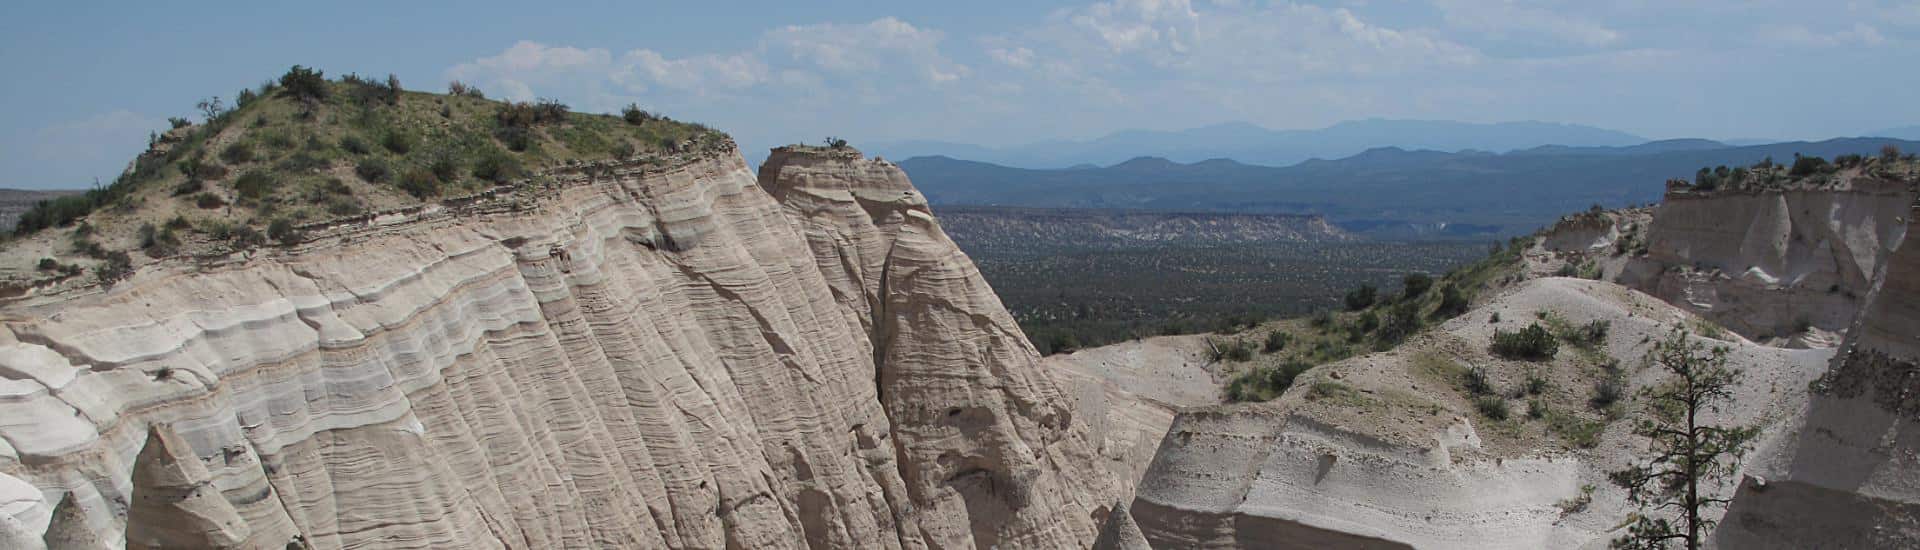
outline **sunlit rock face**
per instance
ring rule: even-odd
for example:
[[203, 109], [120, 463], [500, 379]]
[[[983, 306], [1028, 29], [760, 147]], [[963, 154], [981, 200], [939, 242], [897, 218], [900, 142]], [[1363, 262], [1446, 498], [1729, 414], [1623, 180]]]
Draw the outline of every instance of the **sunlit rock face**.
[[1648, 255], [1631, 263], [1620, 278], [1621, 282], [1703, 315], [1753, 340], [1797, 347], [1832, 347], [1859, 311], [1881, 265], [1908, 233], [1904, 218], [1916, 193], [1909, 179], [1856, 175], [1825, 186], [1781, 189], [1700, 191], [1674, 186], [1656, 210], [1647, 237]]
[[777, 152], [756, 178], [737, 153], [670, 164], [615, 163], [555, 169], [552, 180], [475, 204], [387, 216], [328, 231], [300, 247], [208, 262], [159, 264], [104, 292], [34, 298], [0, 312], [0, 542], [68, 547], [178, 545], [248, 548], [580, 548], [920, 548], [1089, 546], [1119, 495], [1050, 375], [968, 259], [947, 238], [901, 171], [852, 151]]

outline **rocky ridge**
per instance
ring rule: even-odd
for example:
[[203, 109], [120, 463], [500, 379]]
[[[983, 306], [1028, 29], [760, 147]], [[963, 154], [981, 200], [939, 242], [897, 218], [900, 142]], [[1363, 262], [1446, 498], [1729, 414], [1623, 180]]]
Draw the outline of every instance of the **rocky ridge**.
[[437, 208], [330, 229], [290, 250], [208, 264], [179, 259], [150, 264], [111, 289], [34, 295], [0, 309], [0, 540], [12, 547], [77, 546], [76, 533], [97, 533], [106, 547], [164, 544], [257, 548], [433, 547], [916, 548], [1088, 546], [1126, 490], [1110, 481], [1095, 438], [967, 258], [954, 247], [899, 169], [849, 150], [777, 150], [756, 179], [734, 151], [669, 167], [606, 163], [562, 169], [537, 200], [440, 216]]

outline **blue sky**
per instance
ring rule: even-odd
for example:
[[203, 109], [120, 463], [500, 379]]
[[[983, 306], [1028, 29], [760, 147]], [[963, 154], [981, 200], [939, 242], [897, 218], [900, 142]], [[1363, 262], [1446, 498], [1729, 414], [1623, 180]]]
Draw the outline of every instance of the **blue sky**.
[[729, 131], [752, 150], [834, 134], [860, 142], [932, 139], [1003, 145], [1059, 138], [1086, 138], [1128, 128], [1179, 129], [1237, 120], [1274, 128], [1310, 128], [1367, 117], [1492, 121], [1537, 120], [1590, 124], [1654, 137], [1816, 139], [1920, 123], [1920, 0], [1629, 0], [1625, 1], [1369, 0], [1279, 2], [1186, 0], [902, 2], [257, 2], [13, 3], [0, 11], [0, 175], [0, 187], [74, 187], [112, 179], [168, 116], [188, 116], [195, 101], [258, 83], [299, 62], [335, 73], [396, 74], [408, 88], [440, 90], [453, 78], [478, 85], [494, 98], [553, 97], [586, 111], [611, 111], [629, 102]]

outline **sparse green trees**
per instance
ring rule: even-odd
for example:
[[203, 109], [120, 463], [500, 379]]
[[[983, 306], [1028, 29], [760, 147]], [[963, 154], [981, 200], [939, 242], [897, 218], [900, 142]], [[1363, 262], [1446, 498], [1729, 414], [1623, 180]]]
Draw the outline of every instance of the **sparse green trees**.
[[1722, 404], [1731, 400], [1736, 371], [1728, 368], [1728, 349], [1717, 346], [1710, 349], [1689, 339], [1687, 332], [1676, 330], [1650, 352], [1651, 363], [1671, 376], [1666, 380], [1641, 392], [1650, 410], [1649, 418], [1637, 424], [1632, 433], [1650, 440], [1653, 454], [1646, 462], [1608, 474], [1612, 482], [1628, 491], [1628, 499], [1643, 510], [1630, 518], [1628, 534], [1611, 542], [1614, 549], [1668, 549], [1676, 541], [1689, 550], [1697, 550], [1716, 521], [1703, 517], [1702, 510], [1727, 504], [1731, 499], [1712, 496], [1710, 492], [1737, 471], [1738, 459], [1749, 449], [1757, 428], [1705, 425], [1702, 413], [1719, 411]]

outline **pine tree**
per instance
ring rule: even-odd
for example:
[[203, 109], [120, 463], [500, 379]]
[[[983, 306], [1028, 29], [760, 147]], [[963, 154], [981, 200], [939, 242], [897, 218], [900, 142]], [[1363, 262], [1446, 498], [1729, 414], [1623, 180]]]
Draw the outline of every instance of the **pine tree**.
[[1608, 475], [1615, 484], [1629, 491], [1628, 499], [1642, 510], [1629, 518], [1629, 534], [1611, 541], [1615, 549], [1664, 549], [1679, 541], [1687, 550], [1697, 550], [1715, 521], [1702, 517], [1706, 509], [1726, 505], [1730, 499], [1708, 495], [1736, 473], [1739, 459], [1750, 447], [1756, 428], [1704, 425], [1700, 417], [1703, 412], [1718, 412], [1722, 404], [1732, 399], [1731, 389], [1739, 371], [1727, 368], [1728, 348], [1716, 346], [1710, 349], [1689, 339], [1686, 331], [1676, 330], [1650, 352], [1650, 360], [1672, 378], [1640, 392], [1653, 417], [1636, 424], [1633, 434], [1649, 439], [1653, 456], [1644, 463]]

